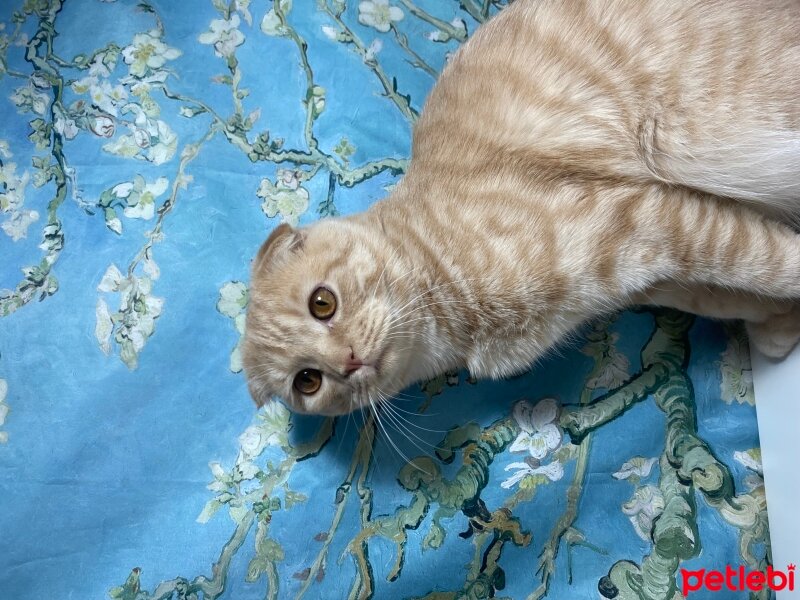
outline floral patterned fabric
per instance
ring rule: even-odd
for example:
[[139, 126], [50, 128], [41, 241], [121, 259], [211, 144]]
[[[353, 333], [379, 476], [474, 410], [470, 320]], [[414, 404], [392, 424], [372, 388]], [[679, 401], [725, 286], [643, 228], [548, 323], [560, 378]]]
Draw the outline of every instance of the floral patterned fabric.
[[11, 0], [0, 7], [0, 584], [0, 598], [236, 599], [263, 598], [679, 598], [678, 568], [764, 567], [769, 559], [768, 531], [747, 344], [740, 330], [670, 312], [636, 311], [593, 324], [526, 375], [503, 382], [474, 382], [464, 373], [450, 373], [405, 392], [379, 420], [359, 414], [334, 420], [295, 417], [275, 402], [256, 414], [246, 389], [237, 345], [244, 326], [249, 260], [273, 226], [360, 211], [389, 192], [406, 168], [412, 126], [446, 56], [503, 4], [494, 0], [219, 0], [188, 2], [161, 0]]

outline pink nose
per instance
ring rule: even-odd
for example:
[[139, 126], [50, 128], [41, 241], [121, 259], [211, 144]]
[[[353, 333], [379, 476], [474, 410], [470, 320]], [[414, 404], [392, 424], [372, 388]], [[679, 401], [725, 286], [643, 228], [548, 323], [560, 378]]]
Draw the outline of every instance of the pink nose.
[[351, 355], [351, 357], [346, 360], [345, 365], [345, 375], [348, 376], [355, 372], [362, 367], [365, 363]]

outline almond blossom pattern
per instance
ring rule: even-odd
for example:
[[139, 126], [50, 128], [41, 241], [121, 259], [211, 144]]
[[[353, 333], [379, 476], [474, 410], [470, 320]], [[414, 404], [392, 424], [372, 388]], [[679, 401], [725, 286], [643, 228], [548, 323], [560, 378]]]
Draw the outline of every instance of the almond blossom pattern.
[[249, 293], [246, 284], [236, 281], [226, 283], [220, 290], [219, 299], [216, 306], [218, 311], [223, 315], [233, 320], [236, 331], [239, 337], [235, 347], [231, 353], [229, 369], [236, 374], [242, 371], [241, 342], [245, 327], [245, 310], [247, 306], [249, 298]]
[[623, 513], [627, 515], [637, 534], [641, 538], [646, 541], [651, 541], [653, 524], [657, 517], [661, 515], [665, 507], [663, 495], [659, 488], [651, 485], [635, 488], [633, 497], [627, 502], [623, 504], [622, 509]]
[[[599, 597], [632, 600], [674, 597], [670, 586], [687, 557], [704, 561], [711, 546], [720, 560], [762, 571], [769, 556], [765, 496], [745, 339], [715, 325], [669, 311], [645, 310], [590, 322], [564, 351], [511, 381], [479, 381], [453, 370], [403, 392], [381, 411], [336, 420], [298, 417], [275, 401], [254, 414], [240, 360], [252, 257], [273, 227], [362, 211], [395, 188], [409, 164], [411, 131], [439, 72], [470, 34], [507, 4], [506, 0], [205, 0], [201, 2], [66, 0], [10, 0], [0, 8], [0, 411], [0, 473], [8, 484], [0, 496], [2, 590], [10, 597], [227, 600], [243, 598], [574, 598], [587, 589]], [[708, 436], [705, 418], [731, 426]], [[661, 539], [661, 522], [680, 543]]]
[[30, 180], [30, 174], [26, 171], [21, 174], [17, 174], [17, 164], [8, 161], [12, 156], [8, 148], [8, 143], [0, 140], [0, 214], [5, 217], [0, 225], [4, 233], [14, 241], [27, 237], [28, 228], [39, 219], [39, 213], [35, 210], [31, 210], [24, 208], [26, 188]]
[[176, 59], [182, 54], [180, 50], [170, 47], [162, 41], [160, 30], [152, 30], [135, 35], [131, 44], [123, 49], [121, 53], [124, 61], [129, 67], [131, 76], [141, 78], [148, 74], [160, 70], [168, 61]]
[[527, 452], [534, 459], [541, 460], [560, 447], [563, 435], [557, 423], [559, 406], [553, 398], [546, 398], [533, 405], [525, 401], [518, 402], [514, 407], [513, 416], [521, 431], [509, 448], [510, 452]]
[[364, 0], [358, 4], [359, 17], [358, 18], [360, 23], [374, 28], [380, 32], [387, 33], [395, 23], [400, 21], [404, 18], [404, 14], [402, 10], [396, 6], [390, 5], [389, 0]]
[[628, 480], [632, 483], [637, 483], [641, 480], [647, 478], [650, 474], [654, 466], [659, 460], [654, 457], [648, 459], [640, 456], [636, 456], [624, 463], [619, 470], [613, 474], [614, 478], [620, 480]]
[[512, 475], [500, 484], [502, 488], [509, 489], [527, 477], [539, 475], [553, 482], [560, 480], [564, 475], [563, 467], [558, 461], [554, 461], [544, 466], [538, 465], [535, 460], [529, 457], [523, 462], [515, 462], [510, 464], [505, 467], [504, 471], [515, 471]]
[[218, 57], [222, 57], [226, 58], [232, 56], [238, 46], [242, 45], [245, 39], [244, 35], [239, 31], [240, 19], [238, 14], [233, 14], [230, 20], [224, 20], [218, 19], [211, 21], [210, 27], [210, 31], [201, 34], [198, 39], [201, 43], [213, 45], [215, 53]]

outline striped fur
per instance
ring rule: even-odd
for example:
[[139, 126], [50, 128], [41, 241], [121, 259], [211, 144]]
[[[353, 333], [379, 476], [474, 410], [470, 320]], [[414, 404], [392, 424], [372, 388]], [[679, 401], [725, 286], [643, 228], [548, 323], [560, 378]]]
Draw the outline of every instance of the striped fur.
[[[636, 303], [667, 305], [718, 318], [746, 318], [753, 342], [769, 355], [784, 356], [800, 338], [800, 238], [790, 224], [800, 211], [800, 2], [772, 0], [517, 0], [476, 33], [453, 57], [428, 99], [414, 134], [411, 167], [390, 198], [353, 217], [325, 220], [298, 231], [283, 225], [270, 237], [254, 264], [244, 347], [244, 363], [253, 396], [259, 404], [277, 395], [297, 411], [339, 415], [391, 396], [409, 384], [454, 368], [468, 368], [475, 377], [503, 377], [522, 371], [586, 319]], [[339, 307], [331, 322], [319, 322], [308, 313], [308, 295], [322, 283], [336, 294]], [[306, 397], [291, 387], [296, 372], [309, 367], [323, 372], [322, 388]], [[352, 355], [368, 364], [349, 376], [344, 365]]]

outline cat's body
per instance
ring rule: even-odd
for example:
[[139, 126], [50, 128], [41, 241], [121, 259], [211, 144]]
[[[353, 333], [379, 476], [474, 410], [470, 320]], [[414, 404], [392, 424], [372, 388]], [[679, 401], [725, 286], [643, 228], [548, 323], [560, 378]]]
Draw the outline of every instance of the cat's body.
[[[250, 388], [259, 404], [276, 394], [298, 411], [337, 415], [386, 398], [412, 382], [464, 366], [476, 377], [501, 377], [520, 372], [580, 324], [601, 313], [641, 302], [671, 306], [713, 317], [745, 319], [754, 342], [771, 356], [785, 355], [800, 336], [800, 238], [784, 221], [800, 212], [800, 2], [629, 0], [518, 0], [482, 28], [456, 53], [429, 97], [415, 131], [410, 169], [391, 196], [358, 216], [322, 221], [300, 231], [281, 226], [263, 246], [254, 264], [244, 354]], [[315, 319], [308, 299], [321, 288], [331, 291], [334, 316]]]

